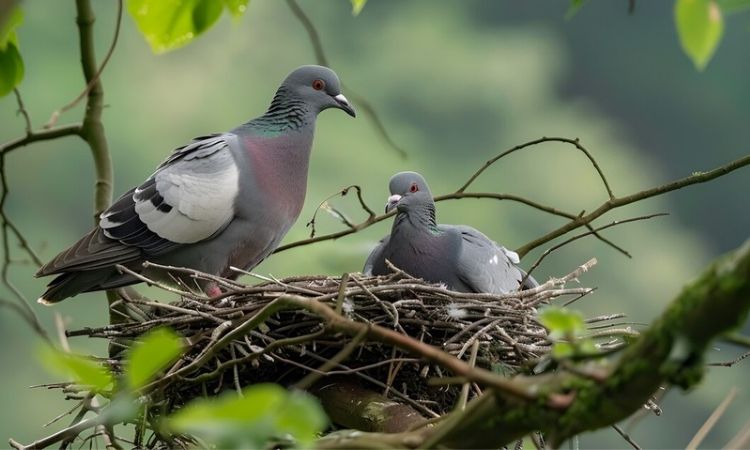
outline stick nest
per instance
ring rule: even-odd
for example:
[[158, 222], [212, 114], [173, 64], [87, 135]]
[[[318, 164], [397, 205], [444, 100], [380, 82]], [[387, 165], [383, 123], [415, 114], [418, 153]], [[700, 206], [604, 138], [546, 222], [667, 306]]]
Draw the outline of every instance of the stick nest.
[[[131, 315], [129, 321], [100, 328], [72, 331], [67, 334], [107, 338], [114, 345], [127, 347], [130, 341], [156, 327], [168, 326], [188, 339], [188, 352], [158, 382], [171, 408], [178, 407], [194, 398], [261, 382], [274, 382], [286, 385], [304, 385], [333, 376], [357, 377], [367, 387], [413, 407], [428, 417], [435, 417], [453, 409], [462, 385], [436, 383], [435, 378], [453, 376], [440, 366], [390, 345], [331, 327], [331, 318], [302, 307], [277, 307], [288, 297], [323, 306], [338, 318], [362, 323], [379, 325], [441, 349], [476, 366], [505, 374], [527, 372], [551, 351], [546, 329], [536, 319], [538, 308], [561, 296], [570, 299], [592, 292], [587, 288], [565, 289], [564, 285], [594, 264], [593, 260], [568, 276], [551, 280], [535, 289], [503, 295], [454, 293], [438, 285], [426, 283], [399, 272], [387, 277], [365, 277], [357, 273], [344, 277], [310, 276], [273, 280], [250, 286], [223, 279], [219, 280], [226, 293], [218, 300], [209, 301], [198, 294], [185, 291], [179, 301], [167, 304], [132, 298], [122, 302]], [[471, 384], [470, 398], [480, 393], [480, 386]], [[118, 360], [109, 360], [115, 370], [120, 366]], [[614, 315], [593, 320], [609, 320], [622, 316]], [[321, 367], [333, 358], [341, 362]]]

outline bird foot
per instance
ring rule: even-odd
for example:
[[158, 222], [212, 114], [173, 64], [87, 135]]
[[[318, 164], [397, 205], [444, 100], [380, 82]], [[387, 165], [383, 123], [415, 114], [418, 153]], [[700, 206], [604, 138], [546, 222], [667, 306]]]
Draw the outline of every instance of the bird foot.
[[214, 284], [209, 286], [205, 289], [205, 293], [210, 297], [213, 298], [222, 295], [222, 291], [218, 286]]

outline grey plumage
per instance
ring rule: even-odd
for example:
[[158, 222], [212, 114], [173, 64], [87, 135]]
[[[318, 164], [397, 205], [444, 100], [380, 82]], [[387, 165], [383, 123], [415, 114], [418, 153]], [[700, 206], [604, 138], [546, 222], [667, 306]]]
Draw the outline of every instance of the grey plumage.
[[[41, 303], [54, 303], [82, 292], [120, 287], [138, 282], [132, 275], [118, 273], [115, 266], [119, 264], [159, 280], [170, 281], [174, 275], [153, 270], [143, 273], [142, 262], [147, 261], [167, 265], [186, 267], [230, 278], [238, 276], [228, 268], [232, 266], [249, 269], [257, 265], [274, 250], [299, 215], [305, 198], [309, 160], [316, 118], [320, 111], [338, 107], [354, 117], [354, 111], [340, 91], [338, 76], [330, 69], [319, 66], [303, 66], [292, 72], [282, 83], [265, 114], [228, 132], [200, 137], [174, 151], [144, 183], [126, 193], [101, 215], [99, 224], [75, 244], [55, 257], [38, 271], [37, 276], [57, 275], [40, 299]], [[202, 282], [199, 286], [210, 294], [217, 293], [217, 286]], [[186, 278], [181, 281], [192, 287], [196, 281]]]
[[[383, 275], [391, 272], [386, 260], [407, 273], [430, 282], [443, 283], [450, 289], [462, 292], [506, 293], [517, 289], [526, 274], [518, 265], [519, 259], [517, 254], [499, 245], [474, 228], [463, 225], [440, 225], [436, 222], [434, 202], [427, 183], [421, 175], [415, 172], [401, 172], [391, 178], [389, 185], [391, 195], [386, 206], [386, 211], [397, 209], [391, 234], [383, 238], [367, 259], [363, 271], [367, 275]], [[527, 277], [522, 288], [529, 288], [539, 285], [532, 277]]]

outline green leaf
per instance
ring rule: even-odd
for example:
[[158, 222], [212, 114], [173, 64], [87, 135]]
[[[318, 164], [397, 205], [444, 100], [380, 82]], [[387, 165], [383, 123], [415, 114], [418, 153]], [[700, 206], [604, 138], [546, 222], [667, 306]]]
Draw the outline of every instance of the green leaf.
[[675, 6], [675, 21], [680, 42], [683, 49], [698, 70], [703, 70], [713, 55], [721, 39], [724, 27], [721, 9], [715, 0], [677, 0]]
[[243, 15], [247, 8], [249, 0], [223, 0], [226, 8], [233, 17], [237, 18]]
[[84, 356], [63, 352], [48, 346], [42, 348], [40, 356], [42, 361], [50, 371], [73, 379], [75, 383], [91, 387], [93, 391], [100, 392], [113, 387], [114, 381], [112, 374], [108, 369], [92, 359]]
[[22, 81], [25, 70], [23, 60], [20, 54], [16, 29], [23, 21], [23, 12], [20, 7], [16, 7], [9, 15], [5, 22], [0, 28], [0, 97], [7, 95]]
[[359, 14], [362, 10], [367, 2], [367, 0], [351, 0], [352, 8], [352, 14], [355, 16], [359, 15]]
[[[140, 31], [146, 38], [152, 49], [156, 53], [162, 53], [185, 45], [205, 31], [217, 21], [221, 14], [225, 2], [215, 0], [128, 0], [128, 10]], [[226, 4], [232, 3], [231, 11], [239, 11], [239, 7], [234, 0]]]
[[276, 418], [276, 428], [278, 434], [287, 433], [291, 434], [301, 447], [309, 447], [317, 436], [328, 424], [328, 420], [319, 403], [312, 397], [301, 392], [293, 392], [287, 396], [287, 400], [282, 406]]
[[553, 358], [558, 359], [565, 359], [570, 357], [574, 355], [576, 351], [574, 346], [568, 342], [556, 342], [552, 348], [552, 354]]
[[136, 390], [141, 388], [153, 378], [159, 372], [177, 359], [183, 350], [180, 338], [171, 330], [164, 328], [160, 328], [153, 331], [144, 336], [141, 342], [132, 346], [125, 364], [125, 376], [129, 389]]
[[0, 49], [0, 98], [11, 92], [22, 80], [24, 75], [24, 64], [17, 46], [17, 42], [14, 31], [10, 36], [7, 44], [4, 49]]
[[243, 389], [241, 397], [230, 391], [220, 397], [211, 399], [200, 398], [193, 401], [167, 419], [165, 425], [173, 431], [195, 435], [220, 448], [263, 448], [272, 438], [283, 438], [289, 434], [301, 448], [308, 447], [319, 433], [327, 424], [327, 419], [316, 399], [302, 392], [289, 392], [276, 384], [259, 384]]
[[576, 336], [586, 330], [585, 322], [580, 312], [554, 306], [548, 306], [540, 312], [538, 318], [541, 323], [549, 330], [552, 337], [571, 336]]
[[20, 7], [16, 7], [10, 14], [5, 23], [0, 28], [0, 51], [5, 50], [9, 42], [15, 42], [17, 47], [17, 39], [15, 33], [16, 28], [22, 24], [23, 20], [23, 12]]

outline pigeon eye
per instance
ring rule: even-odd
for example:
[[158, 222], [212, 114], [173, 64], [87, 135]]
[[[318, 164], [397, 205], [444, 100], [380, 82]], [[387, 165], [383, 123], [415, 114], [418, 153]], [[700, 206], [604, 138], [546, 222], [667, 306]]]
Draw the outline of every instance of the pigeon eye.
[[414, 183], [410, 186], [409, 191], [412, 193], [417, 192], [419, 189], [417, 184], [415, 183]]
[[312, 83], [312, 85], [313, 89], [317, 90], [321, 90], [325, 88], [325, 82], [321, 79], [315, 79]]

